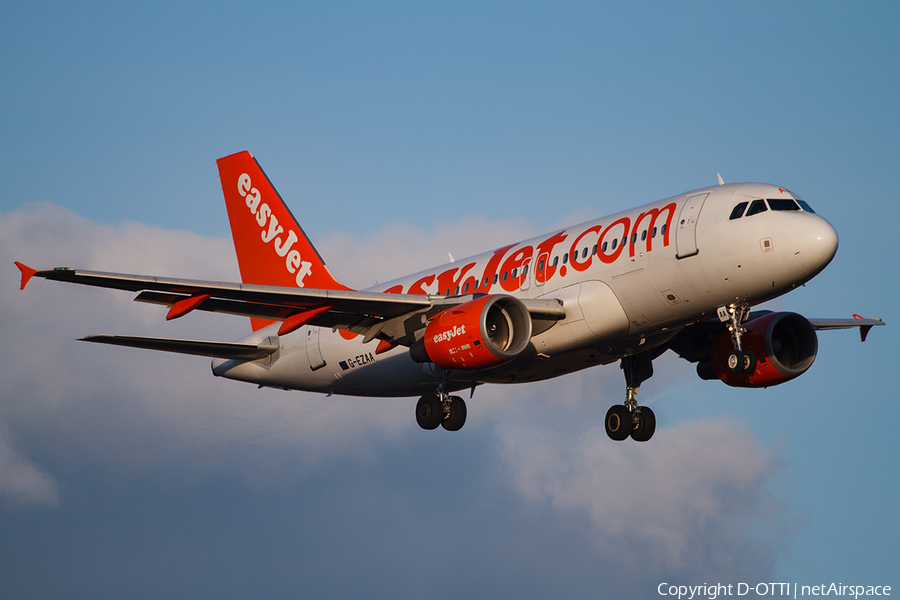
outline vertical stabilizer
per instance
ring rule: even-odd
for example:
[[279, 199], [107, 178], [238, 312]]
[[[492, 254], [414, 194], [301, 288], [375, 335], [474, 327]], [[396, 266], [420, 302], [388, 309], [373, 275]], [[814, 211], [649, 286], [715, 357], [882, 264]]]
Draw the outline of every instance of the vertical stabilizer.
[[[219, 159], [217, 162], [240, 271], [243, 283], [289, 287], [349, 290], [331, 275], [324, 262], [254, 157], [247, 150]], [[254, 331], [266, 325], [268, 321], [252, 319]]]

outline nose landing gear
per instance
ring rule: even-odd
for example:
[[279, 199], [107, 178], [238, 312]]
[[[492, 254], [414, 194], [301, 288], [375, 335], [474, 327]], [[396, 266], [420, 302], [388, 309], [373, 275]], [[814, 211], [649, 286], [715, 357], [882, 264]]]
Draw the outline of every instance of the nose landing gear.
[[740, 325], [746, 318], [749, 312], [749, 308], [746, 304], [736, 305], [732, 305], [720, 307], [717, 311], [720, 321], [727, 323], [727, 329], [731, 335], [734, 348], [726, 358], [726, 369], [731, 373], [745, 373], [749, 374], [755, 371], [757, 363], [757, 358], [754, 352], [750, 350], [744, 351], [742, 348], [741, 339], [746, 330]]

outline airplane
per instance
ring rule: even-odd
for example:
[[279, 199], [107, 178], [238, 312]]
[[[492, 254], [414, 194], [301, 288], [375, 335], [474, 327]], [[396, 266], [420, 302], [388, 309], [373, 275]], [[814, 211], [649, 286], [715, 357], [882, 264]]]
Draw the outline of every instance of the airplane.
[[65, 267], [37, 271], [17, 261], [23, 290], [32, 277], [137, 292], [136, 301], [168, 306], [167, 321], [198, 310], [250, 317], [252, 333], [237, 343], [114, 335], [88, 335], [83, 341], [212, 357], [213, 375], [267, 387], [354, 396], [381, 397], [419, 396], [414, 414], [421, 429], [459, 431], [466, 421], [466, 402], [452, 393], [486, 384], [525, 383], [553, 378], [598, 365], [619, 362], [626, 380], [625, 401], [608, 410], [604, 427], [611, 440], [649, 441], [657, 428], [654, 411], [637, 403], [638, 387], [653, 374], [652, 361], [669, 349], [695, 365], [699, 377], [739, 387], [760, 388], [784, 383], [808, 371], [817, 355], [817, 331], [857, 327], [864, 342], [871, 327], [885, 325], [879, 318], [811, 319], [792, 312], [752, 311], [752, 307], [782, 295], [812, 279], [830, 263], [838, 247], [837, 231], [799, 196], [780, 186], [756, 183], [719, 184], [689, 192], [492, 250], [359, 291], [346, 287], [335, 278], [252, 154], [244, 151], [217, 160], [242, 283], [217, 282], [89, 271]]

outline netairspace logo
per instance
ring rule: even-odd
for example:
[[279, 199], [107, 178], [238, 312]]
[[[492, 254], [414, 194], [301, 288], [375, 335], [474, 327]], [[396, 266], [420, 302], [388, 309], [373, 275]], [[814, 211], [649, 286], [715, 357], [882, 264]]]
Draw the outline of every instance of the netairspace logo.
[[679, 600], [689, 600], [703, 598], [714, 600], [720, 597], [733, 596], [762, 597], [777, 596], [793, 598], [819, 596], [838, 596], [856, 598], [870, 596], [891, 596], [891, 586], [844, 585], [840, 583], [813, 585], [799, 585], [795, 583], [772, 582], [752, 584], [743, 583], [731, 584], [705, 584], [693, 586], [683, 585], [674, 585], [664, 582], [658, 586], [657, 591], [660, 596], [670, 596]]

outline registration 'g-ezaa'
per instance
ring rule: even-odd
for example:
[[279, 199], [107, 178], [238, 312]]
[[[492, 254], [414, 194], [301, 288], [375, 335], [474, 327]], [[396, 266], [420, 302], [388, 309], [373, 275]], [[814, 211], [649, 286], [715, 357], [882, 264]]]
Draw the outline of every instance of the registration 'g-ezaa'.
[[805, 373], [817, 356], [817, 330], [858, 327], [863, 340], [879, 319], [813, 319], [789, 312], [751, 311], [753, 306], [779, 296], [810, 280], [830, 263], [839, 245], [835, 229], [800, 197], [785, 188], [757, 183], [725, 184], [693, 191], [547, 234], [358, 291], [338, 283], [253, 156], [242, 151], [217, 161], [242, 280], [240, 284], [86, 271], [70, 268], [36, 270], [19, 263], [23, 287], [33, 277], [139, 292], [135, 300], [168, 306], [167, 320], [198, 310], [250, 316], [253, 333], [236, 343], [111, 335], [87, 336], [87, 341], [213, 357], [213, 374], [262, 386], [345, 395], [382, 397], [419, 396], [414, 415], [420, 428], [459, 431], [466, 419], [466, 401], [451, 393], [487, 383], [524, 383], [556, 377], [592, 366], [620, 362], [625, 376], [624, 402], [610, 407], [604, 424], [611, 439], [649, 441], [655, 430], [654, 412], [637, 404], [638, 386], [652, 375], [652, 360], [669, 349], [696, 365], [698, 376], [733, 386], [760, 388], [783, 383]]

